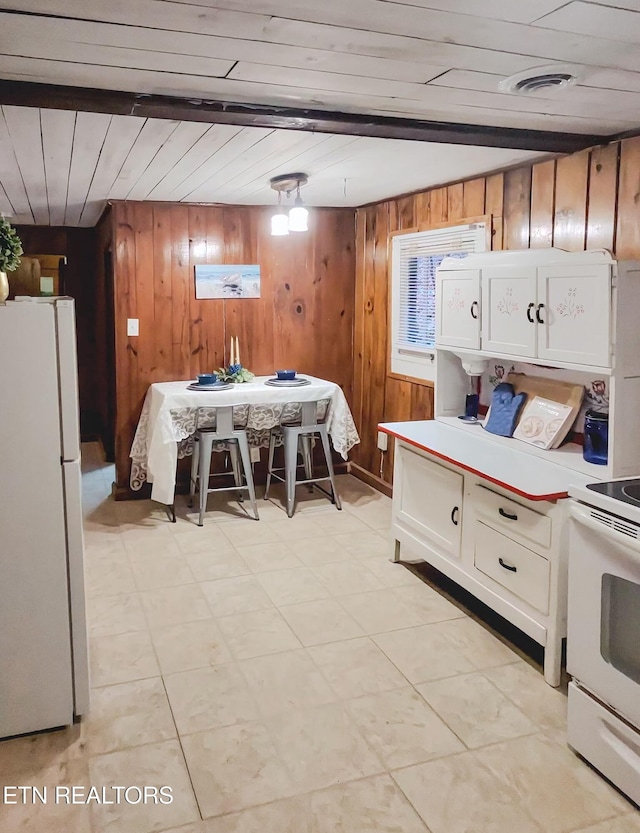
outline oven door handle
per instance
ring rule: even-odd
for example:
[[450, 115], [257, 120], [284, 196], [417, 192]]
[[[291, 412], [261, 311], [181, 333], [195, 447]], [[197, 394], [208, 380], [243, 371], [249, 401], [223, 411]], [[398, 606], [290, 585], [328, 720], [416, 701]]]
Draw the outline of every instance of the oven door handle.
[[[591, 530], [614, 541], [619, 545], [634, 552], [640, 552], [640, 538], [636, 539], [619, 532], [612, 528], [593, 520], [590, 516], [590, 510], [577, 503], [572, 503], [569, 507], [569, 512], [571, 517]], [[625, 522], [630, 526], [635, 526], [630, 522]]]

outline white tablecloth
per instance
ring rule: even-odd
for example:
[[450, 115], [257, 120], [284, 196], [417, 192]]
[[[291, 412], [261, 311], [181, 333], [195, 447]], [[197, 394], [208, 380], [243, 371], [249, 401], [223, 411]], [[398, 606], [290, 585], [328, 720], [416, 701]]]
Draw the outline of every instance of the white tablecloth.
[[329, 400], [327, 427], [335, 450], [346, 460], [349, 449], [360, 441], [347, 401], [341, 388], [335, 383], [305, 375], [311, 384], [300, 387], [274, 387], [263, 384], [269, 377], [256, 377], [252, 382], [237, 384], [226, 390], [210, 391], [188, 391], [189, 381], [158, 383], [152, 384], [147, 393], [131, 450], [132, 467], [130, 481], [132, 490], [139, 490], [145, 482], [152, 483], [152, 500], [171, 505], [174, 499], [177, 458], [191, 452], [197, 409], [205, 407], [249, 405], [247, 426], [250, 442], [255, 445], [267, 444], [269, 429], [278, 424], [283, 409], [288, 403]]

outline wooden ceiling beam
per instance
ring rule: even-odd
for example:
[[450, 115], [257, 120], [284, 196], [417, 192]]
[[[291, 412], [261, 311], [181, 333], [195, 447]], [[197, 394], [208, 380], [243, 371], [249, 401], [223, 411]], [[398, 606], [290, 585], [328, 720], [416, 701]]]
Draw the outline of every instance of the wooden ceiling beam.
[[72, 110], [175, 120], [227, 124], [239, 126], [310, 131], [325, 133], [527, 150], [554, 153], [570, 153], [592, 146], [606, 143], [614, 138], [609, 136], [454, 123], [378, 115], [360, 114], [295, 107], [207, 100], [197, 97], [190, 98], [18, 81], [0, 80], [0, 104], [51, 109]]

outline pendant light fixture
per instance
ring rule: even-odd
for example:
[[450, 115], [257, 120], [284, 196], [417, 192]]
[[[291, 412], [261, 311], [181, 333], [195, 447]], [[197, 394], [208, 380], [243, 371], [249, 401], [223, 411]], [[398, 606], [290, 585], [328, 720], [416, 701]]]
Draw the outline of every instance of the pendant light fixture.
[[[308, 182], [308, 177], [303, 172], [277, 176], [270, 180], [270, 187], [278, 192], [278, 212], [272, 218], [271, 235], [283, 235], [292, 232], [302, 232], [308, 230], [308, 210], [304, 207], [300, 192], [300, 187]], [[283, 191], [288, 199], [295, 190], [296, 195], [293, 207], [289, 211], [287, 216], [281, 207], [281, 199]]]
[[271, 236], [283, 236], [289, 234], [289, 219], [281, 205], [281, 199], [282, 195], [280, 191], [278, 194], [278, 210], [271, 218]]

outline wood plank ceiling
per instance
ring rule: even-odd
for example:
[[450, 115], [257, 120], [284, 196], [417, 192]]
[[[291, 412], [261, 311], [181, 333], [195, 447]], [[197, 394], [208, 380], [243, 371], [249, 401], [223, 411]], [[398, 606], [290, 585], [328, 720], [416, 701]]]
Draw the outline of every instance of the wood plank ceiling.
[[[359, 0], [95, 0], [0, 0], [0, 79], [178, 97], [183, 99], [308, 108], [346, 113], [511, 128], [609, 136], [640, 129], [640, 1], [631, 0]], [[530, 158], [523, 152], [408, 143], [345, 135], [330, 135], [83, 112], [4, 106], [0, 124], [0, 209], [20, 222], [92, 225], [106, 198], [265, 203], [272, 201], [265, 179], [295, 167], [313, 175], [305, 193], [310, 204], [353, 205], [478, 174]], [[523, 96], [502, 91], [498, 84], [509, 75], [542, 67], [574, 73], [579, 82], [568, 89]]]

